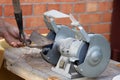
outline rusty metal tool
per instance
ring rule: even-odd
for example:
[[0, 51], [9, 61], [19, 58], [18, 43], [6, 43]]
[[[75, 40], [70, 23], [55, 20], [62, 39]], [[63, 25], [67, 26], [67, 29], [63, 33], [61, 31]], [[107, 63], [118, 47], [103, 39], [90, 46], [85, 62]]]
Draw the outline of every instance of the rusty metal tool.
[[33, 31], [31, 35], [30, 34], [30, 39], [33, 43], [30, 45], [29, 46], [29, 47], [34, 48], [42, 48], [49, 45], [53, 44], [53, 41], [42, 35], [36, 31]]
[[25, 36], [23, 28], [23, 24], [22, 13], [22, 9], [20, 7], [20, 1], [18, 0], [12, 0], [13, 5], [14, 9], [14, 13], [15, 17], [18, 27], [19, 31], [19, 35], [20, 41], [24, 43], [26, 46], [30, 44], [29, 43], [32, 41], [26, 39]]

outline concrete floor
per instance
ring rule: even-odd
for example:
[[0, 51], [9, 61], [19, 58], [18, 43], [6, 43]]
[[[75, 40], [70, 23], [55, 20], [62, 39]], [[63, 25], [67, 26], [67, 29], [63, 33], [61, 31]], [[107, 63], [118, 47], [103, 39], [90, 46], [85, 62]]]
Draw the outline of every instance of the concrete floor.
[[7, 70], [2, 66], [2, 68], [0, 70], [0, 80], [25, 80], [19, 77]]

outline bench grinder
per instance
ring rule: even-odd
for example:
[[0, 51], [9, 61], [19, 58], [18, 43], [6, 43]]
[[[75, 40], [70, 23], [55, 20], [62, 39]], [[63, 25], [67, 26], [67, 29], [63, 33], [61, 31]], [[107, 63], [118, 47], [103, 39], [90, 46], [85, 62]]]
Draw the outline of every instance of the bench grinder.
[[[81, 76], [92, 77], [96, 77], [98, 76], [104, 71], [110, 60], [110, 46], [109, 44], [103, 36], [99, 34], [87, 34], [83, 28], [79, 23], [71, 14], [69, 15], [65, 14], [55, 10], [50, 10], [52, 11], [45, 12], [44, 15], [44, 20], [46, 24], [47, 27], [50, 31], [47, 36], [47, 39], [45, 37], [44, 39], [52, 40], [53, 42], [52, 44], [44, 46], [41, 53], [43, 58], [50, 63], [54, 65], [55, 66], [51, 69], [54, 71], [69, 78], [73, 78]], [[20, 38], [24, 38], [23, 43], [25, 43], [27, 47], [28, 46], [25, 38], [23, 30], [22, 17], [22, 11], [20, 8], [20, 4], [19, 0], [13, 0], [13, 4], [15, 12], [15, 15], [18, 26], [20, 33], [19, 32]], [[70, 18], [72, 22], [72, 24], [71, 22], [72, 28], [67, 27], [69, 26], [61, 25], [57, 25], [54, 20], [56, 18]], [[36, 36], [34, 34], [33, 32], [32, 36]], [[42, 42], [39, 38], [40, 42]], [[33, 40], [31, 41], [34, 41], [34, 37]], [[37, 40], [37, 37], [36, 38]]]
[[[100, 75], [106, 68], [110, 60], [110, 46], [108, 42], [102, 35], [98, 34], [88, 34], [79, 23], [71, 14], [69, 15], [63, 13], [55, 10], [50, 10], [52, 11], [45, 12], [44, 15], [44, 20], [47, 26], [47, 27], [50, 31], [47, 36], [47, 40], [48, 39], [53, 41], [53, 44], [43, 47], [42, 52], [42, 56], [45, 60], [51, 64], [52, 64], [55, 66], [51, 69], [54, 71], [69, 78], [74, 78], [82, 76], [89, 77], [96, 77]], [[57, 25], [55, 21], [56, 18], [70, 18], [71, 22], [72, 28], [67, 27], [69, 26], [61, 25]]]

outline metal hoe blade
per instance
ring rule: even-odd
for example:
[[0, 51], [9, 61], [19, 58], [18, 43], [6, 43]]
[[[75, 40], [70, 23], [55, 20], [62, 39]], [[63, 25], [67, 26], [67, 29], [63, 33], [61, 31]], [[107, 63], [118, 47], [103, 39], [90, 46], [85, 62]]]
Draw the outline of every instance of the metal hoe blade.
[[28, 47], [37, 48], [41, 48], [45, 46], [49, 45], [53, 43], [53, 41], [48, 39], [44, 36], [40, 34], [36, 31], [33, 31], [30, 37], [30, 40], [34, 43], [32, 44]]

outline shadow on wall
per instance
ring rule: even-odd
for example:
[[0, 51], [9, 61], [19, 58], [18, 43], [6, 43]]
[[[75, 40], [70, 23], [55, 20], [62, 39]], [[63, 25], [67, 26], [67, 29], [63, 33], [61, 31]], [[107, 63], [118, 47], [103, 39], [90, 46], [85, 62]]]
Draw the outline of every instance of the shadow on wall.
[[111, 32], [111, 42], [112, 54], [112, 58], [111, 56], [112, 59], [120, 62], [120, 0], [114, 0], [113, 3], [113, 10], [112, 19]]
[[7, 70], [2, 66], [2, 68], [0, 70], [0, 80], [25, 80], [19, 77]]

